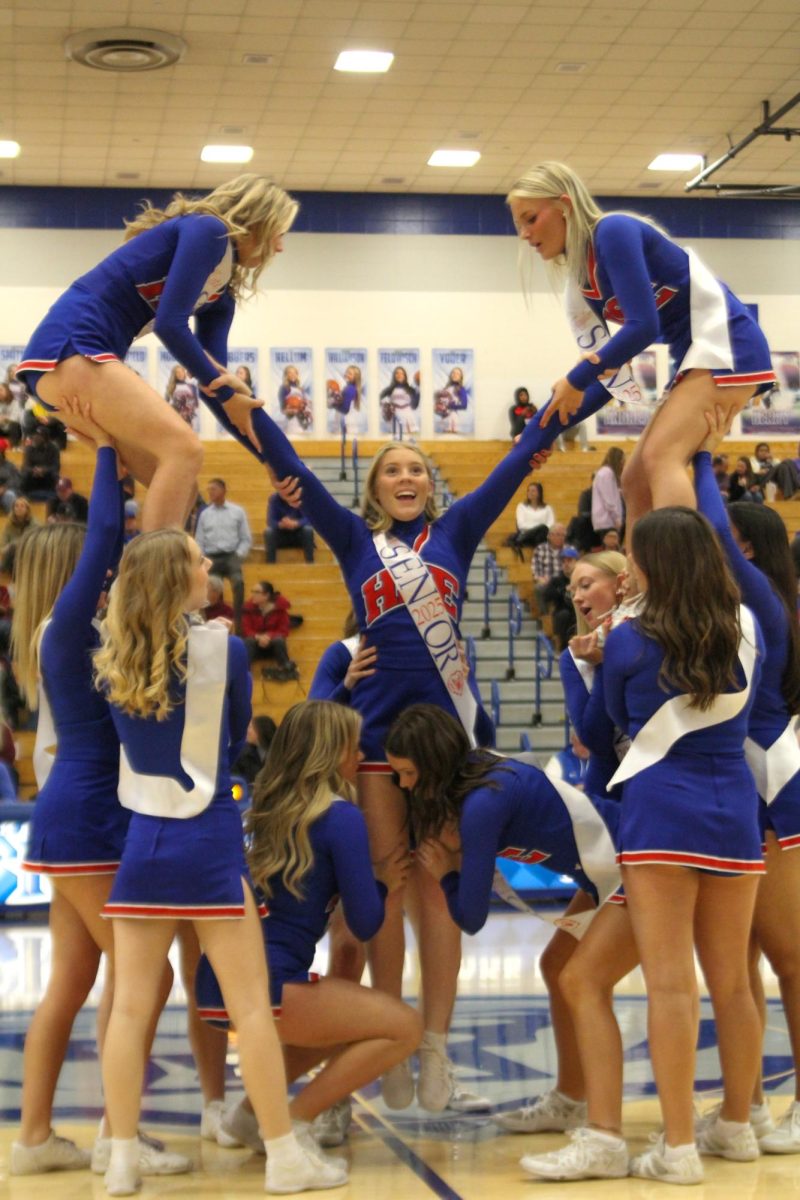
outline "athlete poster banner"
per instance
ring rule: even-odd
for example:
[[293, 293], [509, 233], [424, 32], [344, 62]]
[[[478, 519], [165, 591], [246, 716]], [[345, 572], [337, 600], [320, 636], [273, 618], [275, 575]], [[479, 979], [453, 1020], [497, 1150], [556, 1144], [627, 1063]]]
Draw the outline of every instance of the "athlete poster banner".
[[159, 345], [157, 360], [157, 376], [156, 389], [185, 422], [199, 435], [200, 429], [200, 400], [196, 381], [183, 366], [178, 363], [167, 349]]
[[22, 359], [24, 351], [26, 347], [21, 345], [3, 344], [0, 348], [0, 383], [8, 380], [15, 398], [19, 401], [20, 405], [24, 405], [27, 394], [21, 382], [17, 383], [14, 378], [9, 378], [9, 368], [15, 368]]
[[367, 373], [368, 353], [365, 348], [326, 348], [325, 354], [326, 403], [327, 407], [327, 429], [329, 433], [339, 434], [343, 432], [349, 436], [364, 435], [368, 426], [367, 391]]
[[270, 352], [269, 412], [283, 431], [290, 437], [313, 432], [314, 424], [313, 401], [313, 353], [310, 347], [273, 347]]
[[149, 383], [150, 381], [150, 358], [148, 346], [133, 346], [129, 350], [124, 360], [125, 364], [144, 380]]
[[748, 407], [741, 415], [741, 433], [760, 437], [772, 435], [790, 435], [796, 437], [800, 434], [800, 353], [796, 351], [774, 351], [771, 356], [773, 368], [777, 378], [777, 384], [772, 391], [761, 397], [760, 405]]
[[379, 432], [400, 439], [419, 434], [420, 374], [420, 353], [418, 349], [380, 348], [378, 352], [378, 382], [380, 411]]
[[474, 369], [474, 351], [470, 349], [434, 349], [432, 353], [432, 373], [434, 420], [434, 435], [450, 434], [474, 435], [475, 422]]

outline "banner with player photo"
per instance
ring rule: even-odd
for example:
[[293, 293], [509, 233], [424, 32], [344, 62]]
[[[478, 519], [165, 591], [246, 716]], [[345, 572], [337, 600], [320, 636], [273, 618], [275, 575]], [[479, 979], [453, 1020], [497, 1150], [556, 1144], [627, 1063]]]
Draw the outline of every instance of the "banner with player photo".
[[800, 434], [800, 353], [796, 351], [774, 351], [771, 356], [773, 368], [777, 377], [777, 384], [772, 391], [760, 398], [760, 405], [748, 407], [741, 415], [741, 434], [762, 437], [772, 435], [788, 435], [796, 437]]
[[279, 426], [289, 437], [303, 435], [313, 432], [314, 426], [313, 397], [313, 353], [310, 347], [273, 347], [270, 352], [270, 374], [268, 411]]
[[[0, 382], [7, 383], [12, 393], [14, 401], [9, 410], [5, 410], [3, 416], [3, 431], [0, 435], [16, 445], [22, 435], [22, 416], [28, 393], [22, 382], [16, 380], [16, 366], [21, 360], [26, 346], [5, 344], [0, 346]], [[44, 419], [44, 409], [39, 405], [38, 418]]]
[[367, 390], [367, 375], [368, 353], [366, 348], [325, 348], [326, 403], [327, 407], [327, 432], [337, 434], [345, 433], [348, 437], [366, 434], [368, 425]]
[[470, 349], [433, 349], [432, 354], [432, 369], [434, 428], [434, 435], [457, 434], [469, 436], [474, 435], [475, 425], [474, 368], [474, 351]]
[[657, 359], [655, 350], [645, 350], [631, 360], [633, 378], [641, 391], [643, 403], [622, 403], [612, 399], [596, 415], [596, 432], [598, 436], [629, 437], [638, 437], [647, 425], [658, 397]]
[[200, 434], [200, 400], [196, 381], [182, 365], [178, 363], [166, 348], [159, 346], [157, 357], [157, 372], [156, 389], [179, 415], [196, 433]]
[[150, 359], [149, 348], [146, 346], [135, 345], [130, 348], [124, 360], [125, 364], [144, 380], [145, 382], [150, 383]]
[[420, 372], [420, 353], [418, 349], [380, 348], [378, 352], [378, 381], [380, 416], [379, 421], [379, 432], [399, 440], [419, 434]]

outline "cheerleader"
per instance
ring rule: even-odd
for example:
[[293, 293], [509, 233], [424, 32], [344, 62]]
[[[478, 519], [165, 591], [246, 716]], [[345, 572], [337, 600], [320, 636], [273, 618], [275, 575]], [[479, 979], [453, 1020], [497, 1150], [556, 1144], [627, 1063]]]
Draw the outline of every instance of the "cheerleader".
[[[231, 422], [247, 437], [252, 437], [250, 414], [256, 404], [243, 382], [225, 371], [228, 334], [237, 301], [255, 289], [261, 270], [282, 247], [282, 238], [294, 221], [298, 205], [277, 186], [257, 175], [241, 175], [196, 201], [177, 194], [164, 211], [148, 205], [127, 227], [125, 244], [71, 286], [46, 314], [28, 345], [17, 371], [28, 386], [49, 409], [63, 411], [74, 394], [91, 402], [94, 421], [113, 439], [133, 476], [148, 486], [141, 523], [144, 531], [186, 521], [203, 458], [200, 442], [176, 412], [123, 361], [133, 339], [152, 329], [175, 358], [197, 381], [205, 395], [210, 388]], [[196, 334], [189, 326], [195, 316]]]
[[[254, 789], [253, 802], [246, 819], [251, 876], [268, 900], [269, 916], [263, 923], [273, 1005], [290, 1083], [320, 1063], [326, 1064], [291, 1101], [289, 1109], [297, 1130], [310, 1135], [310, 1123], [329, 1110], [350, 1116], [346, 1098], [415, 1051], [423, 1031], [417, 1014], [398, 999], [340, 978], [310, 976], [317, 943], [324, 935], [331, 911], [340, 898], [347, 926], [360, 941], [372, 937], [383, 920], [385, 897], [403, 884], [411, 860], [402, 847], [371, 867], [365, 822], [354, 802], [361, 720], [353, 710], [327, 701], [309, 701], [297, 705], [284, 716]], [[197, 988], [201, 1013], [211, 1019], [226, 1019], [211, 968], [202, 964]], [[250, 1145], [257, 1139], [257, 1122], [247, 1101], [223, 1121], [223, 1131]]]
[[434, 392], [434, 404], [435, 412], [440, 421], [440, 432], [459, 433], [457, 412], [467, 410], [469, 394], [464, 384], [464, 377], [463, 370], [459, 367], [454, 367], [450, 372], [445, 387]]
[[109, 603], [102, 646], [95, 656], [96, 679], [108, 698], [121, 747], [119, 796], [122, 803], [133, 811], [122, 857], [103, 915], [113, 918], [116, 971], [115, 994], [103, 1053], [103, 1079], [112, 1138], [106, 1187], [110, 1195], [129, 1195], [140, 1187], [136, 1134], [143, 1077], [146, 1030], [157, 1005], [158, 982], [179, 919], [191, 920], [220, 982], [238, 1032], [242, 1075], [268, 1149], [265, 1190], [278, 1194], [343, 1184], [347, 1172], [318, 1158], [295, 1138], [288, 1113], [280, 1047], [267, 1006], [268, 980], [258, 919], [245, 860], [239, 815], [231, 793], [229, 764], [241, 749], [250, 715], [250, 678], [244, 645], [216, 623], [192, 624], [186, 617], [206, 603], [208, 566], [196, 543], [181, 530], [162, 530], [142, 535], [127, 545]]
[[[694, 507], [694, 489], [685, 468], [706, 435], [705, 410], [719, 403], [728, 419], [741, 410], [752, 396], [773, 386], [775, 377], [766, 340], [747, 307], [710, 273], [693, 252], [681, 249], [652, 222], [628, 213], [602, 213], [576, 173], [559, 162], [546, 162], [531, 168], [512, 188], [507, 198], [519, 236], [545, 261], [567, 278], [567, 311], [582, 354], [578, 363], [556, 383], [542, 420], [546, 424], [557, 414], [562, 424], [596, 411], [615, 394], [622, 397], [633, 380], [625, 364], [657, 339], [668, 343], [675, 370], [664, 402], [652, 418], [625, 469], [623, 484], [630, 528], [649, 509], [678, 504]], [[607, 331], [607, 321], [622, 326], [611, 338]]]
[[199, 422], [198, 406], [199, 402], [196, 388], [190, 379], [187, 370], [177, 363], [171, 370], [165, 391], [165, 398], [170, 405], [191, 428], [196, 430]]
[[404, 367], [398, 365], [393, 371], [391, 383], [380, 392], [380, 400], [384, 418], [392, 427], [396, 421], [401, 434], [405, 433], [412, 437], [419, 431], [413, 414], [419, 403], [419, 389], [414, 387], [409, 383], [407, 373]]

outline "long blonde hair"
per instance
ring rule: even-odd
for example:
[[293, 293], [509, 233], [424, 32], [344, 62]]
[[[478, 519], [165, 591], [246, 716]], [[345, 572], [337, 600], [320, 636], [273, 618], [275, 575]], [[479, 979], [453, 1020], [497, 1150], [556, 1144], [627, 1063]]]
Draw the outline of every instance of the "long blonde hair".
[[174, 680], [185, 681], [188, 626], [185, 607], [191, 584], [192, 563], [189, 536], [180, 529], [163, 529], [139, 535], [126, 546], [120, 564], [118, 578], [112, 587], [102, 633], [102, 645], [94, 654], [96, 685], [104, 691], [109, 701], [130, 715], [164, 720], [174, 706], [169, 687]]
[[342, 758], [358, 742], [362, 720], [354, 709], [328, 701], [304, 701], [291, 708], [283, 719], [272, 742], [265, 764], [255, 781], [252, 806], [245, 819], [245, 828], [250, 840], [248, 859], [253, 880], [267, 895], [271, 894], [270, 879], [280, 873], [284, 886], [296, 897], [302, 899], [301, 881], [314, 865], [309, 832], [311, 825], [326, 812], [337, 796], [353, 802], [355, 789], [338, 774]]
[[[385, 511], [378, 501], [376, 491], [376, 480], [382, 461], [389, 452], [400, 450], [412, 450], [424, 465], [429, 481], [434, 482], [433, 466], [430, 460], [418, 447], [396, 441], [390, 441], [381, 447], [372, 460], [365, 482], [362, 498], [361, 514], [369, 529], [375, 532], [384, 532], [392, 526], [392, 519]], [[438, 509], [433, 489], [426, 500], [423, 514], [426, 521], [432, 522], [439, 516]]]
[[[581, 566], [586, 565], [596, 568], [608, 576], [615, 579], [621, 574], [627, 572], [628, 566], [626, 556], [619, 551], [607, 550], [597, 552], [584, 555], [576, 562], [575, 571]], [[589, 633], [591, 629], [585, 617], [574, 604], [574, 596], [573, 603], [576, 620], [576, 631], [579, 636]]]
[[85, 541], [86, 526], [71, 522], [35, 526], [24, 533], [18, 543], [14, 566], [15, 594], [15, 609], [11, 632], [11, 647], [15, 672], [29, 708], [35, 709], [38, 704], [39, 653], [42, 634], [58, 597], [74, 573]]
[[254, 270], [235, 263], [229, 287], [237, 301], [254, 292], [259, 276], [274, 255], [273, 244], [277, 237], [289, 232], [299, 209], [299, 204], [280, 187], [263, 176], [246, 172], [219, 186], [203, 198], [193, 199], [177, 192], [164, 210], [156, 208], [146, 201], [137, 217], [126, 224], [125, 241], [172, 218], [197, 213], [216, 216], [226, 225], [231, 236], [250, 234], [258, 235], [263, 258]]

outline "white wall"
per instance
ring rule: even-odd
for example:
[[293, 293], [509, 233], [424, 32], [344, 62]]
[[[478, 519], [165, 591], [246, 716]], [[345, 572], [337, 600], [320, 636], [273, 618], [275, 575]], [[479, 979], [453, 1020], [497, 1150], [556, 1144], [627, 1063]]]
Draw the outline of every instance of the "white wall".
[[[573, 366], [576, 350], [541, 268], [536, 275], [530, 309], [522, 298], [515, 238], [490, 237], [297, 234], [287, 237], [285, 253], [261, 276], [266, 291], [237, 311], [230, 344], [260, 347], [262, 380], [267, 378], [270, 345], [310, 345], [314, 351], [316, 436], [325, 426], [324, 355], [325, 346], [364, 345], [370, 349], [369, 396], [370, 434], [377, 434], [377, 350], [379, 346], [419, 346], [424, 377], [430, 374], [430, 351], [435, 347], [473, 347], [475, 354], [476, 437], [507, 437], [507, 412], [516, 386], [525, 384], [538, 404], [547, 399], [549, 384]], [[0, 343], [25, 343], [41, 316], [65, 287], [118, 244], [119, 236], [109, 232], [0, 229]], [[774, 350], [800, 349], [800, 245], [787, 241], [706, 239], [690, 242], [713, 271], [731, 286], [743, 300], [759, 303], [761, 323]], [[432, 435], [432, 408], [422, 396], [423, 437]], [[660, 382], [666, 379], [666, 352], [659, 346]], [[212, 436], [211, 422], [202, 431]]]

